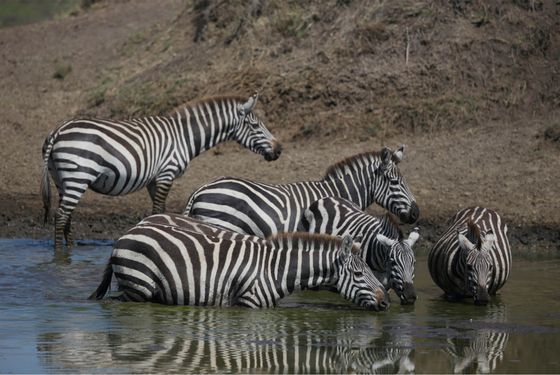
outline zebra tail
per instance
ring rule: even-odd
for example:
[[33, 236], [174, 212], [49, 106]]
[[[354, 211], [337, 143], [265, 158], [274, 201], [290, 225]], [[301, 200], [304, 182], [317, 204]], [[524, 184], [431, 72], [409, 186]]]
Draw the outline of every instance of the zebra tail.
[[41, 185], [41, 193], [43, 202], [44, 212], [44, 224], [47, 224], [50, 213], [51, 197], [51, 193], [49, 177], [48, 162], [53, 146], [54, 141], [54, 137], [51, 133], [47, 139], [43, 147], [43, 165]]
[[110, 285], [113, 273], [112, 265], [109, 260], [103, 274], [103, 278], [100, 284], [96, 290], [88, 297], [88, 300], [100, 300], [106, 295]]

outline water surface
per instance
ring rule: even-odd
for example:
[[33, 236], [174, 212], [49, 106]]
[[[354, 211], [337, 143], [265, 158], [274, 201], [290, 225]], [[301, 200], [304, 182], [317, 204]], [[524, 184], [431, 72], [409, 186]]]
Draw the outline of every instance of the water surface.
[[278, 308], [266, 310], [232, 308], [170, 307], [147, 303], [93, 302], [85, 299], [98, 285], [111, 249], [109, 242], [85, 242], [70, 253], [55, 256], [48, 241], [22, 240], [0, 240], [0, 372], [112, 373], [149, 372], [202, 372], [313, 373], [476, 372], [516, 373], [529, 372], [560, 372], [560, 292], [557, 285], [560, 275], [560, 260], [534, 261], [515, 259], [512, 275], [499, 297], [486, 307], [474, 306], [471, 301], [449, 303], [441, 299], [441, 293], [429, 278], [425, 256], [418, 259], [416, 282], [419, 299], [415, 306], [392, 305], [388, 312], [372, 313], [353, 306], [337, 295], [326, 292], [302, 292], [285, 299]]

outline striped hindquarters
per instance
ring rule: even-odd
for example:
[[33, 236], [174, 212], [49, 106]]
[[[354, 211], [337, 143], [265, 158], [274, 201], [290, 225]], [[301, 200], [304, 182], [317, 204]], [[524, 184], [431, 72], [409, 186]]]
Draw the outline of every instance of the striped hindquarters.
[[151, 301], [165, 304], [184, 305], [235, 305], [237, 297], [249, 287], [258, 263], [259, 256], [255, 244], [249, 241], [242, 243], [210, 237], [176, 227], [151, 224], [136, 226], [117, 241], [110, 262], [119, 285], [119, 290], [124, 292], [122, 299], [136, 301]]

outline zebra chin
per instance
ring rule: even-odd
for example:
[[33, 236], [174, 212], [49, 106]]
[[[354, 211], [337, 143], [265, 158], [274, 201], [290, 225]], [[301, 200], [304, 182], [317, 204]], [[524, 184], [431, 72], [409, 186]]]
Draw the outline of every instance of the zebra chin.
[[416, 222], [418, 220], [419, 216], [419, 208], [416, 202], [412, 202], [412, 203], [408, 210], [399, 212], [398, 216], [401, 221], [406, 224], [412, 224]]

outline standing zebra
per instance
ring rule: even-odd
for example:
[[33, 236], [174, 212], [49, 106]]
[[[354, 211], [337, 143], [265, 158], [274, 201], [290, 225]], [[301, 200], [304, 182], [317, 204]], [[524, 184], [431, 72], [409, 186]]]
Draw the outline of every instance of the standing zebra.
[[234, 140], [258, 154], [263, 154], [266, 160], [276, 160], [281, 152], [281, 147], [259, 118], [252, 112], [258, 97], [256, 93], [247, 100], [237, 97], [216, 97], [201, 100], [185, 106], [170, 117], [148, 117], [122, 121], [91, 119], [72, 120], [64, 123], [49, 134], [43, 145], [43, 173], [41, 187], [46, 223], [50, 209], [49, 171], [55, 183], [59, 196], [59, 205], [55, 218], [55, 249], [62, 248], [63, 236], [68, 247], [72, 247], [71, 215], [85, 191], [89, 188], [98, 193], [115, 196], [128, 194], [146, 186], [153, 203], [152, 213], [165, 212], [165, 202], [174, 180], [183, 175], [190, 161], [204, 151], [223, 141]]
[[385, 147], [381, 152], [369, 152], [356, 155], [341, 161], [329, 167], [324, 178], [320, 181], [299, 182], [288, 184], [267, 184], [239, 178], [224, 177], [203, 186], [193, 193], [183, 214], [235, 231], [265, 237], [281, 232], [291, 232], [296, 231], [304, 210], [314, 201], [321, 198], [332, 196], [345, 198], [353, 202], [363, 209], [376, 202], [399, 217], [404, 222], [411, 223], [417, 221], [419, 210], [413, 195], [397, 166], [403, 157], [404, 150], [402, 146], [395, 153]]
[[327, 233], [340, 236], [349, 235], [361, 243], [361, 255], [376, 276], [384, 285], [386, 289], [393, 288], [399, 297], [402, 304], [413, 304], [417, 298], [413, 283], [415, 263], [415, 258], [412, 247], [419, 237], [418, 228], [411, 232], [408, 239], [404, 239], [401, 230], [389, 214], [381, 218], [375, 217], [365, 213], [357, 205], [342, 198], [327, 197], [315, 201], [305, 210], [299, 230], [317, 233]]
[[473, 297], [475, 304], [483, 305], [488, 303], [490, 295], [494, 295], [505, 283], [509, 275], [511, 267], [511, 251], [507, 236], [507, 226], [495, 211], [480, 207], [462, 209], [447, 222], [450, 226], [430, 251], [428, 258], [428, 264], [431, 276], [435, 283], [444, 291], [447, 298], [452, 300], [467, 297]]
[[384, 310], [388, 307], [384, 288], [357, 253], [359, 249], [353, 245], [351, 237], [347, 236], [342, 240], [337, 237], [296, 233], [279, 235], [267, 240], [228, 239], [202, 234], [176, 226], [146, 223], [135, 226], [117, 241], [100, 285], [90, 298], [101, 299], [106, 294], [114, 272], [121, 294], [118, 298], [127, 301], [151, 301], [165, 304], [188, 305], [214, 305], [223, 306], [234, 305], [258, 308], [275, 306], [279, 300], [295, 291], [324, 285], [336, 288], [342, 296], [367, 309]]

